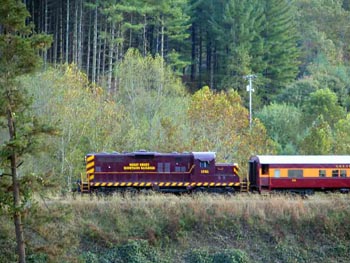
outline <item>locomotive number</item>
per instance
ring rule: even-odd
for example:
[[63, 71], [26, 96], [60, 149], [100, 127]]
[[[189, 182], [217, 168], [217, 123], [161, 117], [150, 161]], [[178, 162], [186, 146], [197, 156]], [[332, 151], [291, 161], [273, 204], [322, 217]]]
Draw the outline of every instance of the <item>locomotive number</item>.
[[201, 174], [209, 174], [209, 170], [201, 170]]

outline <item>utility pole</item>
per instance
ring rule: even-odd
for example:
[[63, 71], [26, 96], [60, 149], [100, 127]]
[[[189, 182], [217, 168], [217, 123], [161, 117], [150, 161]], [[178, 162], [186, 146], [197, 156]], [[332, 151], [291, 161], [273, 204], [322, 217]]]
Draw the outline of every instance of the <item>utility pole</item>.
[[257, 77], [256, 75], [252, 74], [242, 77], [245, 79], [248, 79], [249, 83], [249, 85], [247, 87], [247, 92], [249, 92], [249, 124], [251, 130], [252, 124], [252, 92], [254, 92], [254, 90], [252, 86], [252, 79]]

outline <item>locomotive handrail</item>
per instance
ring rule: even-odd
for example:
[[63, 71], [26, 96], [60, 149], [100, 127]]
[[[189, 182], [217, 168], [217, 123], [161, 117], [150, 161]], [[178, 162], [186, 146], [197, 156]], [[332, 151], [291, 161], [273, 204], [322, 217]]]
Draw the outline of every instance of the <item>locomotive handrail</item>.
[[[83, 173], [80, 174], [81, 176], [80, 191], [83, 192], [90, 192], [90, 182], [88, 174], [87, 173], [85, 177], [83, 174]], [[84, 187], [88, 186], [87, 187], [87, 188]]]

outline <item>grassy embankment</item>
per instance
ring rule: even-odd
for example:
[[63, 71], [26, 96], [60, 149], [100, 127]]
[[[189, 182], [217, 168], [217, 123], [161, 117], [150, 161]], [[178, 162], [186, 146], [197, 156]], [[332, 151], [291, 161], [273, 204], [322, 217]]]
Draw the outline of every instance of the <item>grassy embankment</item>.
[[[156, 195], [116, 196], [100, 199], [83, 196], [61, 198], [39, 199], [34, 209], [25, 216], [28, 258], [30, 262], [348, 262], [350, 255], [350, 195], [316, 195], [304, 200], [298, 197], [247, 195], [225, 196], [204, 195], [188, 196]], [[0, 226], [0, 262], [8, 262], [15, 261], [14, 254], [15, 245], [12, 222], [2, 216]]]

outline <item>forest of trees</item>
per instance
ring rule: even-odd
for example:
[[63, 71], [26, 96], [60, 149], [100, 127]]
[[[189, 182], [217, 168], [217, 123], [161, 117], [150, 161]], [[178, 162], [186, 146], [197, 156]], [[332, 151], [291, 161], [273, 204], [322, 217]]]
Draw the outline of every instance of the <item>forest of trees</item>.
[[27, 0], [26, 4], [37, 31], [53, 35], [53, 46], [42, 54], [45, 64], [74, 63], [85, 72], [93, 83], [106, 84], [109, 90], [115, 89], [119, 83], [114, 74], [116, 63], [120, 62], [129, 48], [137, 48], [142, 55], [159, 55], [177, 72], [182, 75], [185, 83], [195, 91], [205, 85], [217, 90], [244, 87], [242, 76], [253, 72], [259, 75], [260, 79], [259, 83], [269, 89], [264, 96], [265, 101], [270, 101], [270, 94], [276, 94], [285, 85], [297, 77], [301, 50], [305, 44], [301, 39], [297, 29], [298, 4], [292, 5], [290, 1], [276, 0], [258, 1], [254, 0], [244, 1], [187, 0], [135, 1], [112, 0], [104, 1], [88, 1], [78, 0], [52, 1], [48, 0], [36, 1]]
[[[91, 0], [42, 1], [26, 0], [25, 3], [31, 15], [27, 20], [34, 23], [36, 31], [52, 35], [53, 43], [47, 51], [42, 51], [43, 67], [55, 66], [74, 63], [76, 67], [87, 75], [88, 80], [105, 90], [110, 98], [124, 89], [122, 67], [128, 50], [135, 49], [143, 57], [159, 55], [181, 80], [188, 90], [192, 93], [206, 86], [215, 91], [235, 89], [243, 100], [243, 105], [248, 106], [245, 75], [254, 73], [257, 77], [254, 81], [253, 111], [263, 121], [271, 138], [276, 142], [281, 153], [300, 153], [302, 142], [314, 120], [325, 122], [333, 129], [336, 121], [345, 117], [350, 105], [349, 93], [350, 27], [348, 23], [350, 16], [348, 0], [327, 1], [323, 0], [269, 0], [263, 1], [251, 0], [247, 1], [181, 0], [172, 1], [168, 0], [157, 1]], [[290, 138], [284, 130], [289, 128], [288, 123], [283, 120], [296, 118], [298, 122], [297, 129], [303, 132], [293, 132], [295, 138]], [[332, 96], [332, 100], [325, 99], [325, 104], [318, 106], [319, 112], [315, 112], [313, 103], [321, 103], [317, 98], [312, 102], [308, 100], [315, 91], [315, 96]], [[326, 117], [327, 104], [337, 104], [328, 106], [336, 109], [339, 105], [341, 114]], [[322, 121], [318, 118], [323, 113]]]
[[[82, 168], [81, 158], [87, 151], [95, 151], [149, 149], [160, 151], [207, 150], [217, 151], [220, 160], [238, 160], [243, 166], [250, 154], [273, 152], [283, 154], [322, 154], [333, 153], [344, 154], [349, 152], [350, 62], [350, 21], [349, 0], [303, 0], [229, 1], [197, 0], [155, 1], [93, 0], [39, 1], [25, 0], [24, 4], [30, 14], [24, 21], [38, 33], [50, 35], [53, 39], [49, 48], [38, 50], [42, 60], [41, 71], [18, 79], [27, 92], [32, 95], [32, 111], [49, 125], [57, 128], [59, 135], [44, 141], [50, 152], [41, 156], [50, 167], [48, 174], [63, 176], [66, 185], [70, 185]], [[249, 130], [248, 95], [246, 91], [247, 80], [243, 78], [247, 74], [255, 74], [253, 101], [253, 128]], [[35, 156], [22, 167], [30, 171], [44, 168], [33, 165], [39, 157]], [[3, 25], [0, 29], [2, 35], [7, 32]], [[258, 136], [262, 143], [253, 144]]]
[[[253, 154], [350, 154], [350, 0], [225, 0], [66, 0], [62, 1], [42, 0], [6, 0], [0, 7], [0, 202], [0, 212], [12, 215], [16, 226], [21, 227], [21, 214], [30, 206], [29, 197], [39, 181], [45, 187], [65, 192], [70, 190], [84, 168], [83, 158], [87, 152], [108, 151], [131, 151], [142, 149], [165, 152], [172, 151], [215, 151], [219, 161], [236, 161], [242, 166], [241, 173], [245, 175], [247, 158]], [[248, 74], [255, 74], [253, 101], [253, 123], [250, 128], [246, 87]], [[17, 236], [17, 243], [24, 245], [23, 234], [20, 229]]]

